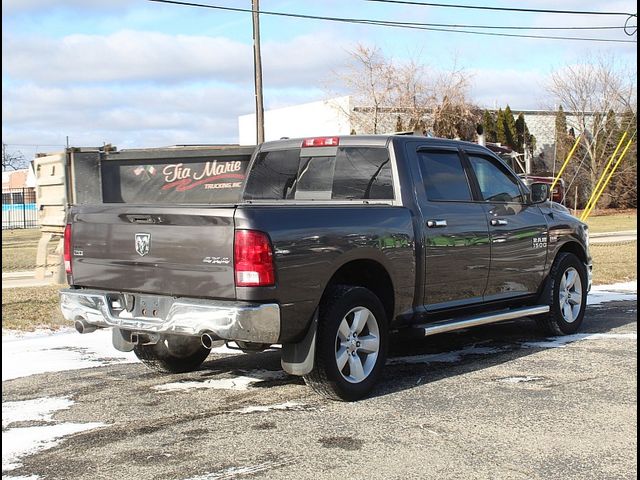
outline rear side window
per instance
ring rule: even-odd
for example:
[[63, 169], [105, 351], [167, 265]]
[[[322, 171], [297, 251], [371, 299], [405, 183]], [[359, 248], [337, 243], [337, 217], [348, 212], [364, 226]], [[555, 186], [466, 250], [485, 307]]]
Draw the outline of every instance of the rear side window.
[[244, 194], [244, 198], [248, 200], [274, 200], [287, 198], [288, 191], [293, 188], [298, 172], [300, 160], [300, 149], [287, 150], [264, 152], [260, 153], [257, 157], [250, 172]]
[[467, 178], [459, 156], [457, 152], [449, 151], [418, 151], [418, 157], [427, 197], [431, 201], [469, 201], [472, 199]]
[[389, 154], [386, 148], [358, 148], [338, 149], [333, 183], [332, 198], [337, 199], [393, 199], [393, 186], [392, 173]]
[[244, 196], [245, 200], [275, 200], [279, 199], [302, 200], [362, 200], [367, 199], [386, 200], [393, 199], [393, 179], [388, 150], [384, 148], [358, 147], [338, 147], [334, 155], [307, 156], [314, 151], [309, 149], [301, 155], [301, 149], [265, 152], [259, 154], [250, 172]]

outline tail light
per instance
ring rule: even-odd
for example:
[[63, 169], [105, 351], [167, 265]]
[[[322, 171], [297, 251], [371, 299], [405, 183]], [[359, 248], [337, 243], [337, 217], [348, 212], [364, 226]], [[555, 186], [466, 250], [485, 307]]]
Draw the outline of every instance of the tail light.
[[317, 137], [313, 138], [308, 138], [303, 140], [301, 147], [316, 147], [335, 146], [339, 146], [339, 137]]
[[234, 242], [234, 261], [235, 281], [236, 287], [272, 286], [275, 282], [275, 273], [273, 261], [273, 251], [268, 236], [262, 232], [251, 230], [236, 230]]
[[71, 239], [72, 235], [71, 224], [67, 224], [64, 231], [64, 247], [63, 256], [64, 260], [65, 270], [67, 274], [72, 274], [71, 253], [71, 243], [72, 243]]

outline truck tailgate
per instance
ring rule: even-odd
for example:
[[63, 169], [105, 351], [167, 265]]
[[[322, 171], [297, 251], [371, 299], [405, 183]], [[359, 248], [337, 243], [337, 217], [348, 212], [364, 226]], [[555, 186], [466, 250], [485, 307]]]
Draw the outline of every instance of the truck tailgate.
[[73, 284], [78, 286], [119, 291], [130, 291], [182, 296], [235, 299], [235, 289], [233, 263], [234, 220], [235, 205], [205, 207], [163, 206], [158, 207], [127, 205], [102, 205], [98, 206], [77, 206], [72, 209], [72, 246]]

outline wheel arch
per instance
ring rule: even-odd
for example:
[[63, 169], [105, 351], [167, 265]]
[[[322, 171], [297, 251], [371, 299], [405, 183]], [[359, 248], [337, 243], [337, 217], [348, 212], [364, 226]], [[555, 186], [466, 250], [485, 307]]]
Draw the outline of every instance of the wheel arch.
[[588, 262], [587, 254], [583, 246], [578, 241], [567, 241], [557, 248], [552, 259], [548, 264], [544, 281], [541, 286], [539, 292], [539, 298], [545, 298], [548, 294], [551, 287], [551, 271], [554, 264], [559, 255], [563, 253], [568, 253], [573, 254], [586, 266]]
[[336, 285], [345, 285], [360, 286], [369, 289], [379, 298], [383, 305], [387, 316], [389, 325], [394, 317], [395, 307], [395, 294], [393, 282], [389, 273], [385, 267], [380, 263], [374, 260], [368, 259], [355, 259], [347, 262], [342, 265], [336, 270], [327, 283], [322, 295], [321, 302], [329, 290]]
[[[553, 261], [554, 261], [560, 253], [571, 253], [575, 255], [586, 265], [588, 261], [586, 251], [580, 243], [576, 241], [568, 241], [561, 246], [556, 252]], [[553, 264], [553, 262], [550, 263]]]

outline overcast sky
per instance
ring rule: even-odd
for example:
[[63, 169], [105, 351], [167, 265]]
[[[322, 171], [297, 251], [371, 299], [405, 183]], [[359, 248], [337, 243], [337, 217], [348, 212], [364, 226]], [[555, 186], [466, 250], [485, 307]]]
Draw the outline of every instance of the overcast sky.
[[[142, 0], [3, 0], [2, 41], [2, 141], [29, 158], [37, 151], [55, 151], [64, 146], [67, 135], [72, 146], [93, 146], [111, 143], [119, 148], [201, 143], [232, 143], [238, 140], [238, 116], [254, 111], [251, 14], [154, 3]], [[261, 16], [261, 27], [266, 109], [328, 98], [332, 79], [346, 64], [349, 51], [358, 43], [380, 47], [385, 54], [399, 60], [417, 56], [431, 68], [446, 67], [456, 58], [458, 65], [473, 74], [472, 101], [484, 107], [511, 105], [514, 110], [543, 108], [550, 104], [544, 86], [549, 72], [588, 54], [603, 54], [636, 67], [637, 44], [603, 43], [493, 37]], [[624, 16], [586, 16], [493, 12], [346, 0], [299, 1], [261, 0], [261, 10], [326, 16], [453, 24], [547, 26], [623, 26]], [[636, 12], [636, 1], [532, 0], [525, 2], [467, 0], [464, 4], [576, 10]], [[618, 30], [562, 31], [520, 31], [525, 34], [593, 37], [637, 40]], [[202, 0], [198, 3], [250, 9], [251, 0]]]

